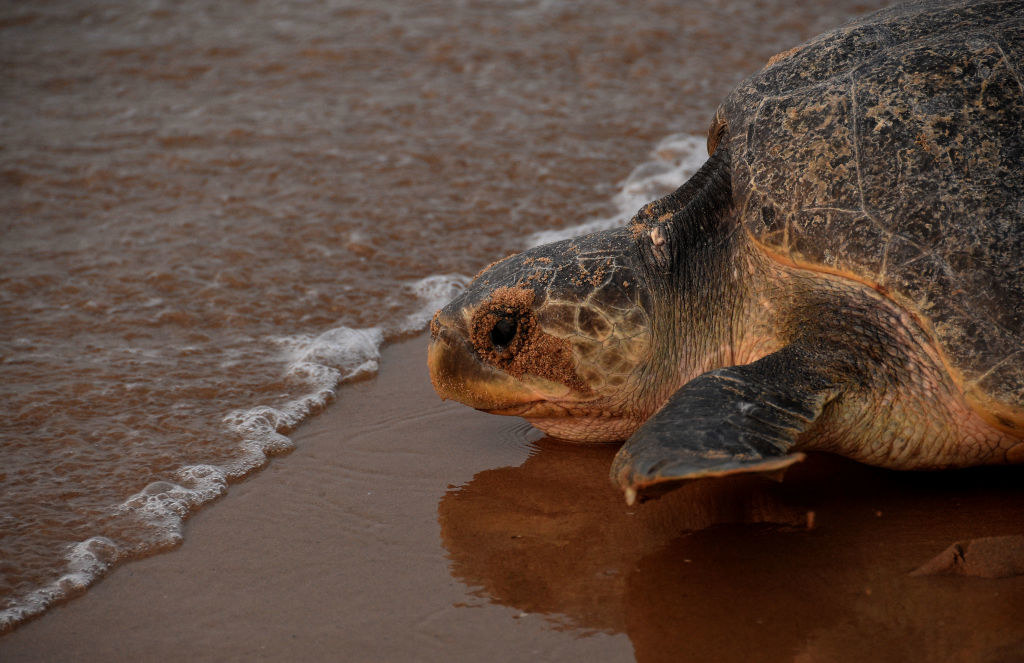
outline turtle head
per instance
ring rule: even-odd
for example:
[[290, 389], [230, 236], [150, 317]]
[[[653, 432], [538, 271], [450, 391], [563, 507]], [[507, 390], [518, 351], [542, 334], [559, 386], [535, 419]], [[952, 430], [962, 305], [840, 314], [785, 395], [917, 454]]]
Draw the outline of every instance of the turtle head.
[[652, 411], [650, 393], [653, 348], [649, 296], [638, 269], [635, 243], [628, 229], [619, 229], [538, 247], [499, 261], [481, 272], [465, 291], [435, 315], [431, 325], [432, 340], [428, 359], [433, 385], [440, 395], [492, 413], [522, 416], [544, 432], [560, 438], [587, 442], [625, 439]]
[[732, 222], [728, 154], [719, 149], [697, 173], [674, 193], [644, 206], [626, 227], [537, 247], [495, 263], [479, 274], [464, 292], [434, 316], [429, 361], [432, 383], [440, 395], [488, 412], [522, 416], [549, 435], [577, 441], [608, 441], [625, 439], [683, 384], [705, 370], [721, 348], [731, 347], [731, 305], [737, 297], [733, 283], [741, 276], [732, 268], [737, 225]]

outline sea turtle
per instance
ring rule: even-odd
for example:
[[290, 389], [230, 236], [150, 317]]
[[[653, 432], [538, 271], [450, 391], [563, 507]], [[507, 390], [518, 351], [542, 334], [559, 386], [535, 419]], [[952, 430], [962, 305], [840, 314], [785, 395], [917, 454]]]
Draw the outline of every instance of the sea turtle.
[[824, 450], [889, 468], [936, 468], [1024, 461], [1024, 5], [1019, 1], [914, 2], [872, 14], [776, 56], [724, 99], [708, 133], [709, 160], [677, 191], [640, 209], [625, 227], [534, 248], [491, 265], [434, 318], [428, 360], [437, 393], [489, 412], [521, 416], [552, 436], [581, 441], [625, 440], [611, 471], [630, 503], [688, 478], [780, 470], [803, 458], [802, 450]]

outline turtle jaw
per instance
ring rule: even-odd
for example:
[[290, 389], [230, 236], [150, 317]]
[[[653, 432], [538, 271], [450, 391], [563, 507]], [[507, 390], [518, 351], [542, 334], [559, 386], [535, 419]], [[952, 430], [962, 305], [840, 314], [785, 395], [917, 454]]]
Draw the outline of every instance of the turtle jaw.
[[517, 414], [512, 410], [525, 409], [529, 404], [539, 402], [543, 398], [522, 383], [503, 372], [479, 361], [468, 344], [448, 329], [442, 329], [431, 342], [428, 353], [428, 365], [432, 383], [436, 392], [444, 399], [455, 400], [476, 409], [492, 413], [506, 414]]
[[552, 437], [567, 441], [579, 443], [597, 443], [620, 442], [628, 438], [639, 427], [642, 422], [626, 417], [594, 412], [568, 412], [563, 416], [535, 416], [531, 413], [519, 415], [526, 419], [532, 426]]
[[442, 399], [450, 399], [491, 414], [522, 417], [544, 433], [565, 440], [584, 443], [617, 441], [627, 438], [641, 423], [595, 400], [575, 400], [572, 389], [562, 384], [534, 376], [523, 376], [519, 379], [481, 361], [475, 353], [458, 321], [463, 316], [450, 317], [438, 314], [433, 325], [433, 338], [428, 351], [428, 366], [433, 386]]
[[522, 417], [535, 427], [548, 435], [573, 442], [590, 443], [620, 441], [626, 438], [639, 426], [641, 422], [598, 407], [587, 407], [588, 403], [565, 401], [561, 403], [551, 400], [551, 396], [477, 360], [468, 346], [457, 339], [450, 340], [443, 334], [433, 340], [429, 348], [428, 361], [432, 384], [442, 399], [450, 399], [491, 414]]

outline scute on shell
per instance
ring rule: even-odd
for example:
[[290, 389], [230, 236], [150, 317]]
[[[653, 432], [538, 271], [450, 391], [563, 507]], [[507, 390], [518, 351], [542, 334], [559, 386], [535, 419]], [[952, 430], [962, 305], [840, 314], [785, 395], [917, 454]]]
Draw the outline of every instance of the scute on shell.
[[727, 124], [736, 209], [748, 234], [768, 251], [809, 268], [850, 274], [887, 292], [929, 326], [954, 370], [960, 373], [967, 389], [1015, 410], [1024, 407], [1024, 78], [1024, 2], [915, 2], [882, 11], [821, 36], [778, 57], [736, 89], [717, 111], [713, 134]]

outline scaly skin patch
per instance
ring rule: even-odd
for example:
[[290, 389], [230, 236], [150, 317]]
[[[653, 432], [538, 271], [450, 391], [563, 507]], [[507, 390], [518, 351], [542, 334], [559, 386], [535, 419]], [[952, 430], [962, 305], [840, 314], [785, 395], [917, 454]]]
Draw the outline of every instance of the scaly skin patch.
[[608, 310], [600, 306], [601, 290], [596, 288], [580, 300], [549, 299], [536, 313], [547, 333], [562, 340], [571, 349], [575, 371], [593, 393], [614, 393], [627, 383], [637, 367], [644, 359], [650, 347], [649, 323], [646, 314], [638, 307], [622, 310]]

